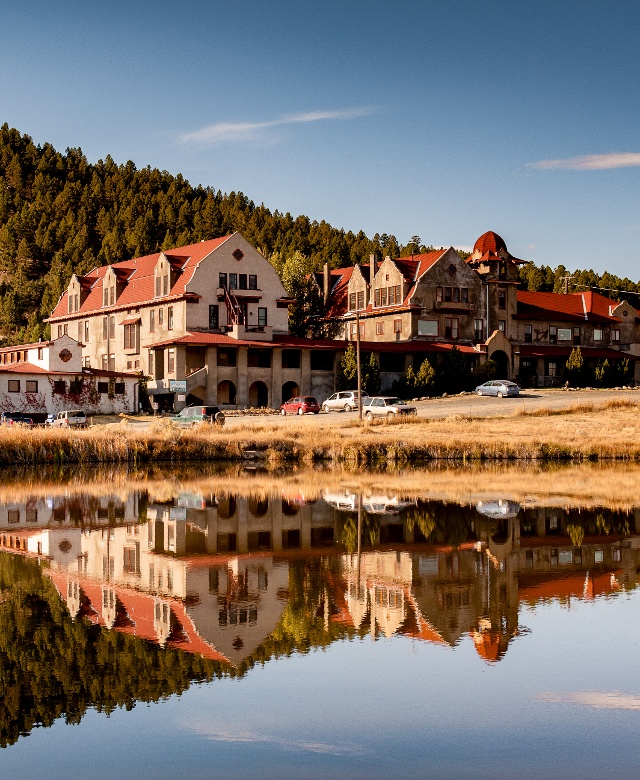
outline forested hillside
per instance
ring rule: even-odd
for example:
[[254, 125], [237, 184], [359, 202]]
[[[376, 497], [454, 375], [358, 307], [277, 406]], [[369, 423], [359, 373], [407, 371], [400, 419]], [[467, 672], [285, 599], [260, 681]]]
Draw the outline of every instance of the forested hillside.
[[[91, 165], [79, 149], [68, 149], [63, 155], [50, 145], [36, 146], [30, 138], [5, 124], [0, 129], [0, 344], [34, 341], [47, 332], [42, 320], [50, 313], [73, 273], [85, 273], [96, 266], [239, 231], [273, 262], [280, 274], [297, 277], [328, 262], [332, 268], [367, 260], [371, 253], [396, 257], [426, 250], [418, 236], [414, 236], [403, 247], [393, 235], [377, 234], [370, 239], [363, 233], [340, 230], [326, 223], [280, 213], [254, 203], [241, 193], [222, 193], [209, 188], [191, 186], [183, 177], [148, 167], [140, 170], [131, 162], [119, 166], [109, 157]], [[529, 289], [557, 289], [559, 274], [547, 268], [528, 267], [522, 271]], [[601, 278], [587, 271], [588, 283], [637, 290], [639, 285], [607, 275]], [[301, 260], [304, 268], [292, 273]]]

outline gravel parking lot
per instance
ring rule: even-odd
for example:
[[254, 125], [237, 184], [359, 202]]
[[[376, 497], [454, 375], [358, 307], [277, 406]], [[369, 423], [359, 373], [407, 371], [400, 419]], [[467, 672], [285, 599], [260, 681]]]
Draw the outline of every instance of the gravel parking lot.
[[[558, 389], [549, 390], [541, 389], [523, 391], [518, 398], [479, 397], [473, 393], [412, 402], [417, 408], [419, 417], [436, 419], [457, 415], [480, 417], [502, 416], [518, 409], [529, 411], [545, 408], [558, 410], [580, 404], [600, 404], [613, 399], [620, 398], [640, 403], [640, 389], [614, 390], [610, 389], [565, 391]], [[276, 422], [281, 425], [298, 426], [302, 424], [331, 425], [341, 426], [348, 420], [356, 420], [359, 415], [355, 412], [333, 412], [301, 417], [292, 415], [284, 417], [277, 415], [239, 416], [227, 416], [226, 422], [227, 426], [272, 424]], [[148, 427], [154, 419], [149, 417], [129, 418], [130, 424], [141, 428]], [[116, 422], [113, 417], [102, 420], [107, 424]], [[94, 418], [95, 423], [101, 422], [101, 418]]]

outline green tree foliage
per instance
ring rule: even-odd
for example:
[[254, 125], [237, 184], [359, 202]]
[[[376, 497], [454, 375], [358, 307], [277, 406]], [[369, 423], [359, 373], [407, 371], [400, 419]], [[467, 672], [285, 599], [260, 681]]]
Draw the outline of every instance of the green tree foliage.
[[370, 395], [377, 395], [380, 391], [380, 383], [381, 379], [378, 361], [373, 353], [365, 353], [362, 357], [362, 364], [361, 368], [362, 374], [362, 385], [363, 391]]
[[565, 377], [571, 386], [578, 387], [583, 385], [585, 377], [585, 363], [580, 347], [574, 347], [565, 366]]
[[356, 349], [353, 342], [350, 342], [348, 347], [339, 363], [336, 378], [336, 386], [338, 390], [357, 389], [357, 362]]

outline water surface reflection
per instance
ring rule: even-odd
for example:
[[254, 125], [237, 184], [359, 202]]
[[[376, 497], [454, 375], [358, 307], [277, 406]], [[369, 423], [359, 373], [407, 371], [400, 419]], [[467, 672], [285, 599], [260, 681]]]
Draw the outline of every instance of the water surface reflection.
[[[442, 494], [448, 479], [441, 473], [368, 475], [359, 487], [359, 476], [235, 473], [99, 474], [79, 485], [51, 476], [6, 483], [0, 494], [0, 662], [3, 703], [0, 739], [5, 747], [38, 726], [50, 726], [60, 717], [77, 724], [90, 708], [107, 712], [183, 692], [195, 681], [246, 676], [258, 664], [355, 638], [400, 639], [460, 651], [460, 664], [497, 665], [516, 641], [529, 642], [528, 616], [541, 605], [612, 601], [636, 588], [640, 566], [640, 507], [615, 495], [592, 495], [560, 498], [508, 485], [464, 482], [460, 495]], [[463, 648], [473, 648], [473, 662]]]

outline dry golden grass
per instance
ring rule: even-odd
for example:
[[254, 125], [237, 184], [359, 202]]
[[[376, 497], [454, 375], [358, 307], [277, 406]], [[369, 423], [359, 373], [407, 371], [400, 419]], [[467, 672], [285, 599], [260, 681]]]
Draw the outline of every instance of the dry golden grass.
[[145, 432], [125, 423], [82, 431], [0, 428], [0, 463], [18, 465], [81, 463], [130, 463], [205, 461], [242, 461], [248, 451], [257, 451], [273, 464], [299, 463], [309, 465], [316, 463], [367, 465], [438, 460], [476, 461], [483, 460], [640, 460], [640, 420], [638, 403], [615, 400], [599, 406], [580, 405], [561, 412], [514, 413], [489, 418], [455, 415], [442, 419], [411, 418], [389, 422], [360, 423], [354, 420], [341, 425], [322, 424], [318, 421], [300, 421], [299, 425], [281, 425], [279, 420], [259, 418], [225, 429], [208, 426], [187, 430], [177, 428], [165, 420], [157, 421]]

